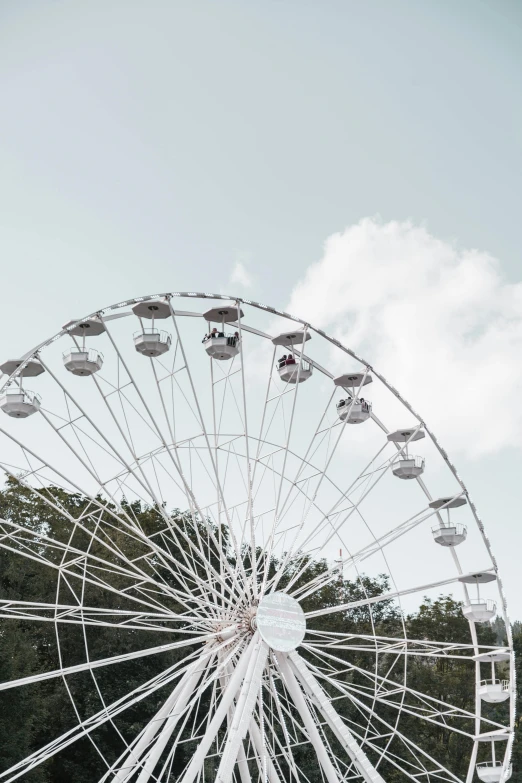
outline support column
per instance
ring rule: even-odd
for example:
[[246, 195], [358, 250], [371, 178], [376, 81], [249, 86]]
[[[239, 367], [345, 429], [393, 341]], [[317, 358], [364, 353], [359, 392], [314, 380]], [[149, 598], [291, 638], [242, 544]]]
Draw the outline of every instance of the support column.
[[313, 746], [328, 783], [341, 783], [341, 780], [329, 756], [319, 732], [315, 724], [315, 720], [310, 712], [302, 691], [300, 686], [285, 654], [277, 652], [274, 656], [294, 704], [300, 715], [309, 739]]
[[[241, 783], [252, 783], [252, 781], [243, 742], [242, 742], [239, 748], [237, 760], [238, 767], [241, 779]], [[229, 660], [225, 665], [224, 673], [221, 675], [220, 680], [222, 691], [224, 691], [233, 669], [231, 662]], [[231, 723], [232, 723], [235, 705], [235, 701], [233, 701], [232, 705], [228, 711], [227, 716], [227, 723], [230, 728]]]
[[247, 731], [257, 699], [258, 692], [269, 651], [268, 645], [259, 637], [251, 657], [246, 674], [237, 701], [232, 722], [229, 727], [229, 731], [216, 777], [216, 783], [231, 783], [233, 771], [239, 750]]
[[203, 766], [205, 758], [213, 742], [222, 723], [225, 718], [237, 692], [241, 686], [251, 659], [255, 652], [259, 639], [259, 633], [255, 632], [248, 646], [243, 652], [236, 666], [214, 715], [206, 729], [205, 735], [198, 746], [190, 763], [178, 783], [193, 783]]
[[[125, 783], [137, 769], [140, 757], [144, 754], [170, 714], [179, 696], [188, 682], [192, 682], [195, 677], [197, 682], [201, 677], [206, 666], [203, 660], [211, 655], [211, 650], [205, 655], [195, 661], [187, 670], [174, 689], [169, 697], [144, 729], [136, 744], [123, 754], [118, 761], [103, 777], [99, 783], [103, 783], [113, 773], [113, 783]], [[115, 770], [116, 764], [121, 764], [119, 769]]]
[[[262, 762], [265, 751], [260, 730], [255, 720], [254, 716], [252, 716], [249, 728], [249, 734], [256, 752], [258, 760], [260, 779], [265, 783], [262, 779], [264, 772], [262, 768]], [[266, 757], [267, 761], [267, 768], [266, 770], [269, 783], [282, 783], [271, 757], [267, 753]]]
[[359, 772], [367, 783], [385, 783], [384, 779], [370, 761], [333, 706], [328, 696], [311, 671], [302, 657], [294, 649], [288, 656], [291, 667], [304, 687], [316, 700], [320, 706], [321, 713]]
[[177, 699], [168, 717], [162, 730], [153, 747], [147, 752], [141, 773], [137, 779], [137, 783], [146, 783], [149, 779], [155, 768], [163, 751], [172, 735], [191, 697], [195, 691], [202, 674], [202, 668], [194, 672], [186, 682]]

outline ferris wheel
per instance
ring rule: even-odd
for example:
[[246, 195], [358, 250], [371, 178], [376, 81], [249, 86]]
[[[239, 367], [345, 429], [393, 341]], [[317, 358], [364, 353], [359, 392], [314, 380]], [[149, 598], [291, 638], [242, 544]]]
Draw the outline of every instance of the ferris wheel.
[[[0, 548], [48, 576], [54, 593], [0, 596], [1, 622], [53, 627], [57, 666], [0, 683], [0, 691], [17, 692], [52, 681], [62, 686], [71, 709], [71, 726], [0, 773], [0, 781], [15, 781], [81, 742], [97, 759], [100, 781], [129, 783], [150, 781], [268, 783], [412, 780], [502, 783], [509, 779], [514, 715], [514, 674], [510, 627], [497, 566], [481, 521], [457, 470], [422, 419], [378, 371], [351, 350], [304, 321], [253, 301], [208, 293], [168, 293], [124, 301], [72, 321], [20, 359], [5, 361], [0, 392], [0, 464], [6, 477], [44, 521], [8, 515], [0, 523]], [[411, 619], [424, 601], [450, 591], [461, 600], [468, 638], [413, 636]], [[456, 665], [474, 694], [471, 704], [463, 705], [422, 690], [422, 674], [443, 670], [445, 661]], [[438, 743], [425, 740], [439, 732], [460, 743], [462, 767], [451, 769]], [[507, 646], [481, 642], [480, 629], [497, 615], [504, 620]]]

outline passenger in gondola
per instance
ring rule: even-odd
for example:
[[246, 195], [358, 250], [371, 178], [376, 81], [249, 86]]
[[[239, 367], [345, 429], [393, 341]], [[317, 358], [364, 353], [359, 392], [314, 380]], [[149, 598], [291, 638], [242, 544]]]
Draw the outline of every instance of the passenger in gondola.
[[203, 338], [202, 342], [206, 342], [208, 340], [212, 338], [218, 337], [218, 333], [216, 328], [214, 327], [209, 334], [205, 334], [204, 338]]
[[296, 364], [296, 361], [294, 356], [292, 355], [288, 355], [288, 356], [286, 359], [286, 363], [287, 365], [291, 365]]
[[287, 355], [283, 355], [278, 361], [279, 367], [280, 368], [284, 367], [286, 365]]

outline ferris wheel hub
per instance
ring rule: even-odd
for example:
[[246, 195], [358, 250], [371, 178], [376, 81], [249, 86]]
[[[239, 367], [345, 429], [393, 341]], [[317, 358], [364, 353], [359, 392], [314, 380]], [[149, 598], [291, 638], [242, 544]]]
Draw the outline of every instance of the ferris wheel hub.
[[264, 596], [258, 606], [256, 618], [256, 625], [262, 638], [273, 650], [281, 652], [289, 652], [296, 649], [301, 643], [306, 631], [306, 621], [304, 613], [298, 601], [283, 592], [275, 592]]

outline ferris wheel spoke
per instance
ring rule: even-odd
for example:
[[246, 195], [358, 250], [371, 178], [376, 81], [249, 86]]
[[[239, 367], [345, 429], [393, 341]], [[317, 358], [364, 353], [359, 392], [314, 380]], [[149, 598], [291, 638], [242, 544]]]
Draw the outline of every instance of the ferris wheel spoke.
[[[285, 773], [288, 770], [289, 777], [287, 777], [288, 783], [292, 781], [299, 781], [307, 779], [294, 763], [293, 757], [290, 748], [282, 743], [276, 733], [273, 734], [273, 749], [269, 752], [265, 751], [264, 755], [259, 756], [257, 749], [258, 745], [262, 749], [261, 734], [258, 726], [253, 717], [251, 726], [249, 730], [253, 745], [256, 749], [256, 760], [258, 767], [261, 780], [268, 779], [272, 783], [272, 781], [285, 781]], [[257, 729], [258, 744], [256, 746], [254, 735]]]
[[[31, 557], [41, 562], [53, 562], [41, 554], [42, 542], [51, 553], [63, 553], [62, 565], [66, 565], [70, 570], [74, 566], [85, 568], [88, 563], [92, 572], [90, 576], [95, 577], [97, 572], [129, 580], [131, 587], [133, 579], [138, 585], [147, 584], [167, 597], [178, 598], [178, 593], [168, 586], [165, 582], [157, 581], [149, 574], [139, 568], [136, 562], [129, 559], [121, 551], [117, 551], [106, 541], [102, 541], [94, 531], [76, 523], [76, 527], [90, 537], [90, 542], [95, 541], [100, 544], [119, 560], [122, 564], [109, 561], [89, 551], [75, 547], [46, 535], [37, 530], [26, 528], [4, 520], [0, 522], [0, 532], [4, 532], [0, 537], [0, 547], [4, 547], [23, 556]], [[9, 547], [1, 542], [8, 540], [18, 548]], [[185, 594], [190, 595], [188, 587]], [[207, 586], [201, 579], [200, 584]], [[104, 579], [103, 585], [107, 584]]]
[[[373, 720], [385, 727], [389, 731], [408, 748], [415, 758], [422, 757], [428, 760], [434, 765], [437, 770], [442, 771], [449, 776], [449, 779], [457, 783], [461, 783], [460, 779], [444, 767], [429, 754], [421, 748], [412, 740], [401, 733], [398, 729], [388, 722], [368, 705], [367, 705], [350, 692], [344, 683], [338, 682], [332, 679], [326, 680], [356, 705]], [[366, 738], [365, 744], [380, 753], [381, 757], [393, 763], [389, 753], [383, 751], [371, 738]], [[414, 776], [406, 771], [402, 765], [398, 767], [412, 779], [417, 780]], [[315, 669], [315, 675], [321, 676], [320, 670]], [[357, 737], [355, 728], [353, 734]]]
[[[312, 648], [335, 650], [342, 650], [375, 654], [409, 655], [422, 657], [454, 659], [463, 662], [468, 662], [475, 665], [475, 646], [471, 644], [412, 639], [408, 637], [393, 637], [365, 634], [348, 633], [307, 628], [306, 635], [314, 638], [307, 640], [308, 646]], [[494, 653], [505, 648], [488, 645], [480, 645], [480, 652], [487, 653]]]
[[[314, 443], [318, 436], [320, 428], [327, 414], [334, 396], [334, 392], [332, 392], [326, 404], [315, 431], [311, 438], [307, 448], [303, 456], [300, 464], [293, 479], [294, 484], [298, 482], [302, 474], [313, 458], [320, 445], [316, 445], [316, 449], [313, 453], [312, 450]], [[290, 486], [281, 509], [281, 516], [284, 514], [286, 505], [288, 501], [292, 488]], [[326, 431], [322, 434], [323, 436], [322, 441], [330, 435], [332, 427], [327, 427]]]
[[243, 412], [242, 416], [243, 420], [246, 456], [246, 468], [247, 500], [246, 520], [248, 520], [250, 528], [250, 553], [252, 573], [252, 584], [253, 598], [257, 599], [258, 594], [257, 577], [257, 553], [255, 527], [253, 512], [253, 505], [252, 484], [253, 480], [250, 453], [250, 447], [248, 423], [248, 415], [246, 391], [245, 376], [245, 357], [243, 349], [241, 313], [240, 303], [236, 301], [238, 312], [239, 346], [240, 355], [241, 385], [243, 408]]
[[[343, 518], [335, 525], [331, 525], [330, 518], [334, 513], [336, 509], [346, 498], [339, 498], [327, 513], [313, 532], [309, 534], [302, 544], [303, 548], [308, 545], [314, 538], [318, 537], [321, 541], [319, 552], [323, 550], [353, 514], [358, 510], [360, 506], [367, 498], [397, 460], [401, 456], [408, 445], [420, 428], [420, 423], [412, 432], [409, 438], [387, 461], [384, 468], [378, 471], [378, 475], [362, 495], [356, 503], [351, 503], [351, 507]], [[325, 530], [329, 525], [331, 528], [325, 539], [324, 535]]]
[[[230, 651], [228, 639], [214, 650], [217, 656], [218, 662], [214, 672], [206, 674], [198, 688], [191, 694], [191, 698], [180, 711], [176, 721], [182, 723], [177, 735], [173, 742], [161, 771], [157, 777], [158, 782], [162, 780], [166, 770], [172, 762], [183, 732], [189, 732], [192, 741], [203, 740], [207, 734], [212, 719], [217, 708], [216, 687], [217, 682], [221, 680], [233, 660], [239, 660], [241, 649], [241, 643]], [[210, 700], [210, 709], [204, 708], [204, 715], [199, 725], [196, 725], [196, 718], [201, 709], [202, 699], [205, 692], [212, 686], [212, 694]], [[194, 720], [189, 721], [192, 715]], [[192, 727], [188, 728], [191, 721]]]
[[[197, 597], [192, 593], [187, 592], [185, 601], [182, 591], [173, 592], [171, 589], [168, 593], [162, 589], [156, 590], [154, 595], [150, 591], [144, 591], [142, 585], [146, 582], [152, 586], [161, 588], [161, 585], [150, 578], [131, 574], [131, 583], [125, 588], [119, 588], [106, 578], [107, 573], [120, 577], [124, 576], [128, 578], [122, 571], [114, 568], [100, 570], [102, 575], [92, 572], [87, 576], [85, 572], [85, 565], [88, 558], [83, 552], [69, 563], [64, 560], [60, 563], [54, 562], [47, 558], [43, 554], [22, 549], [18, 547], [9, 546], [0, 540], [0, 548], [27, 559], [36, 562], [61, 574], [64, 578], [71, 577], [82, 582], [87, 582], [94, 587], [105, 590], [126, 600], [154, 610], [160, 610], [167, 611], [164, 605], [159, 599], [160, 595], [163, 599], [169, 598], [178, 602], [188, 610], [190, 603], [199, 602]], [[69, 551], [65, 546], [60, 548], [64, 557]], [[208, 596], [201, 602], [205, 605], [209, 605]], [[67, 582], [70, 591], [75, 595], [71, 583]], [[74, 565], [79, 570], [73, 570]]]
[[383, 778], [370, 761], [333, 707], [330, 700], [305, 662], [295, 650], [288, 657], [291, 668], [302, 685], [315, 699], [319, 705], [320, 710], [333, 733], [350, 758], [352, 762], [367, 783], [384, 783]]
[[179, 649], [215, 639], [218, 634], [214, 633], [203, 634], [190, 637], [181, 641], [173, 642], [154, 647], [97, 660], [92, 660], [85, 663], [57, 669], [49, 672], [31, 675], [15, 680], [0, 683], [0, 691], [40, 682], [59, 677], [63, 677], [98, 668], [123, 663], [128, 661]]
[[[448, 579], [442, 580], [397, 591], [385, 593], [372, 597], [337, 605], [333, 607], [325, 607], [324, 609], [311, 611], [306, 613], [307, 618], [340, 612], [344, 612], [348, 610], [397, 598], [407, 595], [412, 594], [458, 582], [464, 578], [473, 576], [480, 570], [461, 575], [456, 575]], [[489, 573], [495, 569], [490, 567], [480, 571], [480, 573]]]
[[[348, 407], [347, 416], [344, 422], [340, 425], [339, 432], [329, 453], [327, 452], [325, 456], [325, 463], [320, 474], [318, 482], [314, 490], [314, 500], [318, 493], [334, 456], [342, 436], [344, 434], [352, 408], [365, 382], [370, 368], [366, 367], [360, 382], [359, 388], [352, 398], [352, 400]], [[308, 515], [308, 510], [303, 516], [304, 520]], [[305, 461], [308, 456], [308, 449], [305, 456]], [[329, 428], [329, 435], [333, 429]], [[293, 484], [299, 479], [296, 477]], [[303, 460], [300, 470], [302, 470]], [[320, 423], [317, 428], [319, 430]]]
[[259, 634], [255, 633], [249, 644], [243, 651], [238, 661], [223, 693], [219, 704], [207, 726], [205, 733], [194, 753], [193, 757], [178, 783], [193, 783], [202, 768], [204, 761], [221, 725], [224, 721], [238, 691], [242, 686], [252, 659], [257, 659], [259, 643]]
[[[272, 665], [269, 670], [268, 677], [268, 690], [276, 706], [277, 720], [282, 731], [284, 739], [284, 745], [280, 741], [275, 730], [273, 735], [279, 746], [281, 751], [284, 755], [290, 771], [293, 776], [298, 783], [300, 778], [292, 751], [291, 745], [292, 745], [281, 703], [277, 690], [273, 674], [273, 667], [274, 663], [273, 654], [271, 654], [271, 661]], [[276, 722], [275, 718], [271, 724], [272, 728]]]
[[[49, 366], [40, 359], [42, 365], [65, 395], [66, 399], [70, 400], [80, 412], [85, 419], [106, 445], [110, 452], [114, 455], [117, 460], [127, 471], [131, 471], [130, 465], [105, 435], [76, 399], [72, 396], [70, 392], [53, 372]], [[95, 385], [106, 405], [131, 455], [137, 460], [134, 449], [122, 430], [120, 425], [100, 386], [97, 378], [93, 374], [92, 379]], [[141, 473], [144, 480], [142, 487], [156, 500], [153, 490], [143, 473]], [[135, 477], [141, 484], [140, 477], [135, 474]], [[137, 462], [138, 470], [140, 471], [139, 461]]]
[[[143, 543], [153, 548], [153, 543], [133, 521], [118, 503], [117, 506], [119, 513], [115, 513], [111, 508], [87, 492], [74, 482], [68, 481], [61, 472], [40, 457], [4, 431], [0, 429], [1, 432], [47, 467], [65, 482], [63, 489], [67, 486], [72, 486], [74, 490], [84, 496], [94, 508], [112, 518], [120, 525], [122, 525], [139, 537]], [[36, 495], [46, 504], [51, 506], [73, 524], [78, 525], [80, 520], [75, 518], [56, 502], [54, 502], [44, 493], [27, 483], [24, 478], [15, 475], [7, 465], [0, 463], [0, 465], [6, 474]], [[159, 553], [157, 546], [154, 550]]]
[[[295, 415], [296, 407], [297, 402], [302, 361], [300, 359], [297, 369], [297, 377], [294, 390], [292, 397], [292, 403], [288, 428], [285, 439], [282, 467], [280, 473], [280, 479], [275, 500], [275, 508], [273, 516], [273, 520], [272, 530], [268, 540], [268, 549], [266, 559], [268, 564], [271, 559], [273, 548], [273, 540], [278, 521], [286, 468]], [[303, 345], [308, 331], [307, 327], [304, 328]], [[265, 568], [265, 576], [263, 582], [263, 588], [265, 585], [268, 572]]]
[[77, 461], [86, 471], [100, 486], [104, 486], [104, 483], [94, 468], [92, 461], [87, 454], [85, 449], [82, 445], [78, 435], [78, 429], [75, 423], [71, 422], [70, 427], [84, 454], [84, 456], [81, 455], [64, 435], [59, 427], [54, 424], [51, 419], [46, 413], [45, 410], [41, 410], [41, 416], [70, 451]]
[[220, 763], [216, 777], [216, 783], [230, 783], [236, 760], [246, 732], [246, 726], [251, 722], [269, 649], [265, 642], [259, 639], [256, 646], [252, 652], [244, 680], [238, 693], [233, 719], [229, 728], [227, 739], [223, 749]]
[[[183, 473], [174, 459], [162, 432], [136, 381], [105, 323], [107, 334], [118, 357], [137, 393], [141, 402], [151, 421], [158, 439], [165, 449], [173, 464], [180, 476], [182, 482], [188, 494], [190, 494], [191, 502], [197, 510], [200, 516], [201, 521], [205, 524], [205, 517], [201, 510], [194, 494], [191, 490], [185, 478]], [[178, 337], [178, 342], [184, 359], [186, 370], [190, 380], [198, 408], [200, 423], [203, 429], [210, 453], [210, 447], [204, 423], [194, 390], [192, 379], [181, 339], [179, 333], [175, 316], [172, 310], [172, 316], [176, 329]], [[233, 582], [235, 582], [235, 576], [227, 563], [227, 569]], [[152, 494], [159, 508], [162, 508], [161, 500]], [[216, 546], [220, 546], [212, 533], [212, 531], [208, 531], [213, 539]]]
[[[349, 700], [358, 711], [361, 719], [368, 719], [368, 730], [372, 725], [372, 730], [366, 732], [364, 737], [359, 734], [360, 726], [358, 721], [352, 723], [352, 735], [360, 742], [378, 754], [379, 758], [378, 765], [383, 759], [392, 764], [413, 780], [417, 780], [412, 769], [407, 769], [408, 762], [402, 757], [397, 757], [394, 761], [394, 756], [389, 750], [390, 740], [395, 739], [403, 743], [415, 760], [417, 772], [422, 770], [425, 775], [428, 771], [424, 765], [419, 766], [419, 757], [427, 759], [433, 764], [437, 771], [446, 772], [448, 771], [428, 754], [423, 751], [413, 742], [409, 740], [397, 729], [397, 725], [393, 726], [376, 713], [373, 705], [368, 705], [362, 702], [355, 696], [348, 693], [347, 696]], [[322, 675], [319, 670], [314, 669], [316, 675], [321, 677], [339, 690], [344, 691], [343, 683], [338, 683], [326, 675]], [[374, 723], [381, 724], [384, 728], [384, 733], [373, 727]], [[382, 739], [386, 744], [384, 748], [376, 742]], [[458, 781], [457, 776], [451, 775], [450, 780]], [[398, 765], [397, 760], [403, 761]]]
[[[388, 531], [380, 537], [375, 539], [357, 551], [344, 558], [308, 582], [300, 586], [291, 595], [298, 597], [302, 600], [322, 588], [336, 579], [343, 568], [353, 566], [381, 551], [387, 546], [436, 514], [436, 510], [423, 509]], [[291, 581], [287, 588], [288, 589], [305, 573], [303, 568]]]
[[[247, 757], [244, 746], [243, 739], [239, 746], [237, 761], [241, 783], [252, 783]], [[233, 667], [231, 660], [224, 662], [222, 653], [220, 657], [220, 662], [222, 666], [222, 673], [219, 679], [219, 683], [222, 691], [224, 691], [232, 673]], [[227, 726], [231, 726], [233, 720], [235, 704], [235, 698], [227, 713]]]
[[197, 412], [197, 418], [202, 430], [209, 457], [215, 477], [216, 487], [229, 528], [231, 538], [235, 551], [238, 564], [242, 561], [239, 546], [233, 531], [224, 493], [220, 481], [216, 463], [210, 441], [209, 435], [205, 424], [190, 368], [180, 333], [176, 316], [172, 307], [170, 299], [169, 304], [178, 342], [183, 358], [186, 373], [188, 378]]
[[[155, 364], [151, 357], [150, 361], [162, 407], [165, 419], [168, 427], [171, 440], [174, 445], [175, 441], [175, 433], [172, 426], [167, 412], [167, 408], [164, 397], [158, 377]], [[182, 476], [182, 469], [178, 454], [172, 454], [170, 449], [168, 449], [171, 460], [175, 462], [178, 473]], [[187, 490], [186, 483], [182, 478], [182, 487], [190, 507], [193, 507], [193, 501]], [[211, 579], [211, 570], [209, 567], [208, 558], [201, 558], [207, 573], [207, 577]], [[199, 526], [195, 525], [198, 541], [200, 541]], [[223, 577], [223, 567], [220, 561], [220, 576]], [[221, 541], [217, 543], [221, 546]], [[176, 481], [176, 486], [179, 486]], [[183, 551], [182, 546], [180, 551]], [[200, 551], [202, 550], [200, 544]]]
[[108, 705], [98, 712], [84, 720], [68, 731], [0, 774], [0, 779], [6, 779], [6, 783], [15, 780], [85, 736], [90, 734], [105, 723], [141, 701], [179, 676], [183, 674], [189, 663], [181, 668], [179, 662], [164, 671], [138, 686], [124, 696]]
[[[387, 677], [366, 670], [360, 667], [324, 652], [324, 656], [346, 667], [347, 671], [356, 672], [371, 682], [367, 689], [360, 685], [354, 685], [341, 681], [338, 677], [322, 673], [319, 668], [313, 667], [315, 671], [327, 681], [348, 692], [352, 695], [371, 699], [379, 702], [385, 706], [400, 710], [411, 715], [473, 739], [474, 735], [444, 722], [446, 717], [457, 718], [469, 721], [474, 721], [475, 713], [450, 704], [442, 700], [428, 695]], [[419, 706], [415, 707], [410, 701], [407, 705], [393, 701], [393, 696], [407, 694], [418, 702]], [[492, 728], [505, 728], [501, 723], [482, 717], [482, 720]]]
[[[259, 430], [259, 435], [256, 439], [257, 443], [256, 450], [252, 472], [252, 485], [254, 485], [256, 473], [263, 441], [263, 436], [264, 426], [267, 410], [268, 401], [270, 390], [272, 383], [271, 371], [268, 376], [268, 380], [262, 409], [261, 420]], [[274, 344], [270, 366], [272, 368], [274, 364], [277, 347]]]
[[[383, 446], [368, 465], [364, 468], [358, 478], [353, 481], [349, 489], [344, 492], [334, 485], [340, 492], [340, 497], [336, 504], [327, 512], [321, 511], [321, 519], [314, 533], [309, 535], [300, 546], [301, 551], [306, 552], [305, 545], [310, 544], [314, 537], [322, 537], [318, 535], [321, 531], [323, 541], [315, 553], [317, 557], [329, 541], [336, 535], [342, 543], [345, 549], [349, 550], [342, 538], [339, 524], [336, 529], [329, 518], [339, 514], [335, 509], [343, 500], [349, 503], [350, 514], [354, 511], [358, 511], [358, 504], [354, 504], [350, 499], [348, 494], [361, 478], [373, 475], [367, 473], [369, 467], [386, 446]], [[296, 530], [283, 560], [282, 570], [288, 565], [294, 555], [296, 545], [313, 503], [302, 516], [301, 521]], [[303, 557], [303, 566], [296, 569], [287, 587], [288, 591], [306, 573], [312, 561], [308, 557]], [[329, 526], [333, 530], [324, 542], [324, 528]], [[329, 575], [339, 570], [339, 563], [327, 570]], [[342, 563], [351, 564], [354, 556], [346, 558]], [[378, 473], [384, 468], [380, 466], [373, 471]], [[321, 580], [324, 576], [320, 575], [316, 579]], [[315, 493], [311, 501], [315, 501]]]
[[314, 748], [317, 758], [328, 783], [340, 783], [341, 777], [332, 760], [325, 746], [324, 739], [320, 734], [297, 679], [294, 672], [290, 666], [286, 656], [280, 653], [278, 653], [274, 656], [284, 681], [285, 685], [291, 696], [293, 703], [303, 722], [306, 733], [310, 741]]
[[[115, 773], [113, 779], [114, 783], [124, 783], [135, 773], [140, 772], [135, 783], [144, 783], [150, 779], [159, 760], [184, 712], [188, 702], [202, 677], [207, 673], [212, 664], [215, 653], [213, 650], [211, 655], [205, 654], [198, 659], [188, 669], [167, 700], [142, 732], [137, 743], [130, 748], [126, 757], [111, 768], [110, 773]], [[105, 774], [100, 783], [109, 777], [109, 773]]]
[[[172, 570], [182, 571], [194, 579], [199, 580], [200, 585], [206, 590], [212, 583], [197, 576], [197, 572], [182, 563], [167, 551], [158, 547], [139, 527], [134, 525], [133, 522], [123, 510], [122, 516], [117, 515], [109, 508], [101, 503], [95, 498], [90, 496], [79, 487], [75, 486], [76, 490], [84, 494], [97, 509], [115, 520], [121, 531], [121, 525], [126, 529], [126, 533], [135, 537], [150, 550]], [[92, 537], [92, 531], [87, 530], [78, 520], [50, 500], [47, 496], [28, 484], [22, 479], [15, 476], [6, 467], [2, 466], [7, 473], [42, 499], [44, 503], [51, 506], [66, 518], [72, 524], [82, 529], [88, 536]], [[204, 552], [197, 549], [187, 534], [181, 531], [182, 537], [191, 550], [196, 552], [201, 562], [205, 562]], [[230, 586], [222, 578], [218, 572], [207, 564], [207, 569], [212, 571], [215, 577], [226, 590], [230, 590]], [[184, 556], [184, 546], [178, 545], [179, 552]], [[173, 526], [168, 524], [170, 532]], [[217, 590], [213, 592], [217, 597]], [[189, 590], [186, 596], [190, 596]], [[119, 552], [120, 557], [124, 556]], [[38, 459], [37, 455], [33, 455]]]
[[[201, 616], [185, 614], [177, 614], [168, 612], [158, 613], [86, 606], [82, 604], [68, 604], [14, 601], [7, 599], [0, 599], [0, 618], [38, 622], [49, 622], [63, 625], [74, 624], [95, 627], [163, 632], [168, 633], [192, 633], [195, 627], [201, 626], [202, 633], [207, 630], [206, 625]], [[171, 627], [166, 623], [184, 623], [184, 628]]]
[[274, 761], [267, 752], [263, 742], [262, 735], [253, 715], [252, 715], [248, 729], [249, 734], [255, 754], [255, 759], [258, 767], [260, 780], [268, 780], [268, 783], [283, 783], [279, 775], [275, 766]]
[[[309, 780], [301, 767], [297, 763], [294, 756], [294, 749], [299, 743], [291, 738], [287, 728], [283, 712], [279, 704], [274, 711], [273, 705], [264, 704], [262, 714], [260, 711], [259, 722], [262, 720], [267, 738], [266, 744], [266, 763], [277, 764], [277, 769], [282, 780], [299, 782]], [[275, 693], [270, 685], [268, 692], [272, 700], [276, 698]], [[283, 737], [280, 736], [277, 729], [282, 730]]]

